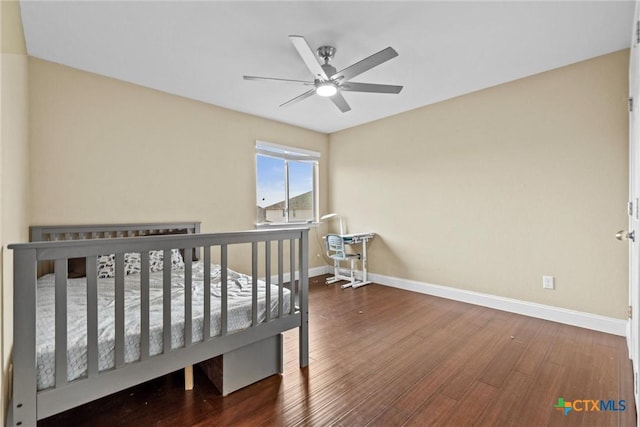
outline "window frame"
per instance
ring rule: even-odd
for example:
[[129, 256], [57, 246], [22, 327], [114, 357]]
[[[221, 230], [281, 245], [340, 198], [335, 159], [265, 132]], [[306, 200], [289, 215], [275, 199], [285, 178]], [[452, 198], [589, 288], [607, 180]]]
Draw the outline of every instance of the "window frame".
[[[269, 228], [299, 226], [305, 225], [307, 226], [319, 223], [319, 164], [321, 153], [315, 151], [257, 140], [256, 143], [255, 160], [256, 182], [255, 180], [256, 195], [255, 199], [257, 204], [258, 182], [258, 156], [266, 156], [283, 160], [284, 162], [285, 186], [284, 193], [285, 199], [284, 216], [285, 218], [283, 222], [258, 222], [258, 218], [256, 218], [256, 228]], [[291, 161], [310, 163], [312, 166], [312, 212], [313, 218], [302, 220], [292, 220], [289, 203], [290, 199], [290, 179], [289, 162]]]

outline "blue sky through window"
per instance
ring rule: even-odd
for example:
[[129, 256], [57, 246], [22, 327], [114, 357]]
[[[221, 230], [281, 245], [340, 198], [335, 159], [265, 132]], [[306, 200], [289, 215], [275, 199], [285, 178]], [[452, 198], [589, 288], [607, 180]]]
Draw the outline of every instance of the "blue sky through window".
[[308, 162], [289, 161], [290, 189], [290, 199], [301, 194], [309, 192], [313, 190], [313, 163]]
[[[257, 205], [261, 207], [266, 207], [285, 200], [285, 160], [269, 156], [257, 155]], [[313, 163], [309, 162], [289, 161], [289, 174], [290, 198], [313, 190]]]

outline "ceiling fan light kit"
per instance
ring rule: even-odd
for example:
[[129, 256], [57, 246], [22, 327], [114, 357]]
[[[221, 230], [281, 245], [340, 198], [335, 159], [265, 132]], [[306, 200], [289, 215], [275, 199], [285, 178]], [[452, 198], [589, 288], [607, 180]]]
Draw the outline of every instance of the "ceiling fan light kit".
[[[397, 94], [402, 90], [402, 86], [350, 82], [350, 79], [367, 71], [397, 56], [397, 52], [393, 48], [389, 47], [354, 64], [340, 71], [328, 63], [334, 56], [336, 52], [335, 46], [321, 46], [317, 49], [315, 54], [303, 37], [290, 34], [289, 38], [303, 61], [314, 77], [314, 81], [306, 81], [266, 77], [244, 76], [244, 80], [271, 81], [308, 86], [315, 87], [280, 105], [281, 107], [298, 102], [315, 94], [329, 98], [343, 113], [352, 110], [342, 95], [341, 91]], [[324, 64], [319, 64], [316, 55], [324, 60]]]
[[316, 94], [323, 97], [329, 97], [335, 95], [337, 92], [337, 88], [335, 84], [331, 82], [319, 82], [316, 87]]

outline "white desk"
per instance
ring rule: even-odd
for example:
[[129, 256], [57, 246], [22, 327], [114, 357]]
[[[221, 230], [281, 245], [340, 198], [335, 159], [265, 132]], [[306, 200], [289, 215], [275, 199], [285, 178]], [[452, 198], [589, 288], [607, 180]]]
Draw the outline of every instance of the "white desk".
[[[375, 233], [371, 232], [366, 232], [364, 233], [353, 233], [341, 235], [344, 243], [348, 245], [362, 244], [362, 252], [361, 256], [362, 268], [362, 279], [354, 282], [349, 282], [341, 286], [343, 289], [348, 287], [357, 288], [372, 283], [372, 282], [368, 280], [367, 273], [367, 242], [375, 237]], [[333, 283], [330, 278], [326, 283]], [[341, 278], [334, 281], [342, 280]]]

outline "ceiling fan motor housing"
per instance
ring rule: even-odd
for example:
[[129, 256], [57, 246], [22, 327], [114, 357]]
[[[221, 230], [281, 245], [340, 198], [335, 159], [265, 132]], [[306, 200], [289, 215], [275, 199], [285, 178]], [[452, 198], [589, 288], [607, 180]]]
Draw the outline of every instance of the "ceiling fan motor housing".
[[337, 72], [336, 68], [327, 63], [321, 65], [322, 68], [329, 79], [337, 73]]

